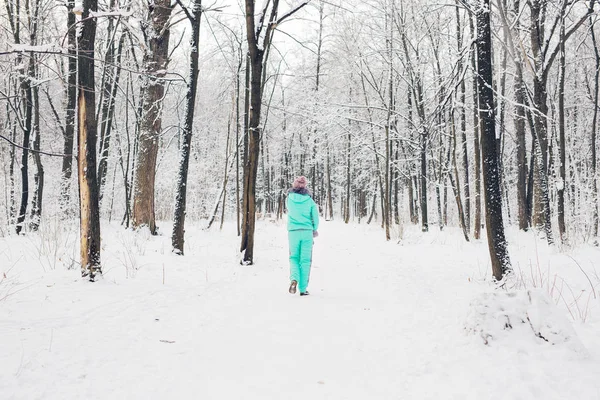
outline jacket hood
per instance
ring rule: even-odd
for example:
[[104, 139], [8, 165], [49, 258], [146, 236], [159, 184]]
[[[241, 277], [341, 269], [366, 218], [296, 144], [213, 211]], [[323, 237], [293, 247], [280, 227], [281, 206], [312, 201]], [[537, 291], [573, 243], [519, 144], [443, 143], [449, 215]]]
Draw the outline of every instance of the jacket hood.
[[302, 195], [306, 195], [311, 196], [311, 192], [305, 187], [299, 188], [295, 188], [293, 187], [288, 190], [288, 193], [296, 193]]
[[298, 193], [294, 191], [293, 191], [291, 192], [290, 192], [288, 197], [290, 201], [294, 202], [295, 203], [303, 203], [309, 201], [311, 198], [309, 194], [310, 193], [301, 194], [303, 193]]

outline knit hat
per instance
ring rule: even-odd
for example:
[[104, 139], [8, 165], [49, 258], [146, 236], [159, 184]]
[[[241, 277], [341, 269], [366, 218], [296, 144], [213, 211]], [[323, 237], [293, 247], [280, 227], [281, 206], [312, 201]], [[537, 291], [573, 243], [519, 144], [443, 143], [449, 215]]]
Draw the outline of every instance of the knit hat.
[[300, 177], [296, 177], [293, 183], [293, 186], [291, 186], [295, 189], [302, 189], [306, 188], [307, 183], [307, 179], [303, 176], [298, 176]]

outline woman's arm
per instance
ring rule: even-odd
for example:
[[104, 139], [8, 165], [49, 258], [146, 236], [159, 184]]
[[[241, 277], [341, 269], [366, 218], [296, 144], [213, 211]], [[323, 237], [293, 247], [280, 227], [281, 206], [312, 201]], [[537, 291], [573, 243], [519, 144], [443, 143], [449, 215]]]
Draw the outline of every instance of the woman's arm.
[[315, 202], [313, 201], [312, 200], [311, 211], [311, 215], [313, 226], [313, 231], [317, 231], [318, 230], [319, 222], [319, 215], [317, 206]]

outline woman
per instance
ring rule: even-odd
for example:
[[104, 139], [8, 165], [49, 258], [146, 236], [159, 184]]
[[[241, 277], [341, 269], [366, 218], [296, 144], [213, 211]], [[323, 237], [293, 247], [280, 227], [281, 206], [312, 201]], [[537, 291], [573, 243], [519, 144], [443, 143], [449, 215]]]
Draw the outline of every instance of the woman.
[[305, 296], [309, 294], [307, 288], [309, 280], [312, 258], [313, 238], [319, 236], [317, 232], [319, 221], [318, 209], [310, 194], [309, 190], [306, 188], [307, 180], [303, 175], [295, 179], [287, 197], [288, 223], [288, 230], [290, 261], [290, 277], [291, 283], [289, 289], [290, 294], [295, 294], [297, 286], [299, 287], [300, 295]]

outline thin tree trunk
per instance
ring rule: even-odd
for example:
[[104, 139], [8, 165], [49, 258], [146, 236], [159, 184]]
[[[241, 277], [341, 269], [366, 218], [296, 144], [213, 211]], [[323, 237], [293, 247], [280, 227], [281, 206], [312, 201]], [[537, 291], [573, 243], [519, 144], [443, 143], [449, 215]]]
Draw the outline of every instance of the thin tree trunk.
[[[526, 154], [526, 123], [525, 110], [524, 106], [526, 93], [521, 70], [518, 69], [514, 84], [515, 100], [515, 114], [514, 121], [516, 138], [517, 154], [517, 169], [518, 173], [517, 186], [517, 195], [519, 223], [519, 229], [523, 230], [527, 230], [530, 222], [530, 213], [528, 212], [527, 197], [527, 184], [528, 166]], [[514, 7], [517, 8], [518, 1]]]
[[565, 23], [564, 16], [561, 20], [560, 46], [559, 63], [559, 85], [558, 89], [559, 139], [559, 178], [557, 194], [558, 206], [558, 225], [561, 242], [565, 243], [567, 239], [566, 235], [565, 214], [565, 196], [566, 174], [566, 151], [565, 128], [565, 107], [564, 100], [565, 78], [566, 67], [565, 62]]
[[34, 117], [34, 123], [33, 130], [34, 134], [33, 147], [33, 155], [36, 167], [36, 172], [34, 176], [34, 193], [32, 205], [30, 228], [33, 231], [37, 231], [41, 222], [41, 218], [43, 202], [44, 182], [44, 169], [39, 151], [40, 151], [40, 132], [40, 112], [39, 87], [33, 87]]
[[327, 167], [326, 165], [327, 173], [327, 202], [328, 206], [329, 216], [328, 220], [334, 220], [333, 203], [332, 195], [331, 174], [331, 167], [329, 142], [327, 137]]
[[420, 136], [420, 174], [421, 196], [422, 232], [428, 232], [428, 227], [427, 194], [427, 161], [426, 157], [427, 143], [427, 133], [425, 128], [423, 126]]
[[350, 215], [350, 208], [351, 186], [351, 135], [350, 131], [347, 135], [346, 160], [346, 194], [344, 206], [344, 221], [347, 225], [349, 223]]
[[190, 61], [188, 82], [186, 96], [186, 108], [183, 131], [183, 142], [180, 151], [180, 158], [178, 176], [176, 188], [174, 219], [172, 238], [173, 253], [184, 255], [184, 242], [186, 207], [186, 201], [189, 161], [191, 149], [191, 145], [198, 79], [200, 26], [202, 14], [202, 0], [194, 0], [192, 7], [191, 14], [186, 13], [191, 24], [192, 31], [190, 42]]
[[[30, 229], [34, 232], [38, 230], [41, 220], [44, 183], [44, 170], [39, 152], [40, 148], [40, 114], [39, 85], [30, 86], [32, 98], [33, 124], [31, 132], [33, 133], [32, 153], [36, 167], [36, 171], [34, 175], [34, 189], [31, 213]], [[26, 10], [28, 15], [29, 35], [29, 41], [32, 46], [38, 44], [37, 40], [40, 6], [40, 2], [36, 0], [33, 4], [34, 7], [32, 11], [30, 2], [26, 2]], [[30, 58], [30, 68], [29, 75], [30, 79], [38, 79], [37, 55], [31, 53]]]
[[[377, 193], [375, 188], [372, 204], [371, 211], [369, 217], [367, 221], [367, 224], [370, 224], [376, 212], [377, 197]], [[377, 184], [376, 185], [377, 187]]]
[[452, 173], [448, 174], [454, 193], [458, 211], [459, 223], [466, 241], [469, 242], [469, 229], [466, 223], [466, 218], [461, 197], [460, 184], [460, 177], [457, 164], [456, 153], [456, 147], [457, 137], [455, 126], [455, 120], [453, 115], [451, 115], [452, 139], [452, 161], [456, 183], [452, 177]]
[[596, 149], [597, 127], [599, 95], [600, 55], [594, 29], [592, 16], [590, 16], [590, 31], [594, 47], [595, 65], [594, 83], [593, 102], [594, 108], [591, 133], [591, 166], [592, 188], [593, 213], [592, 224], [593, 237], [598, 237], [599, 213], [599, 207], [597, 183], [597, 160]]
[[105, 91], [108, 97], [105, 101], [102, 112], [100, 144], [100, 157], [98, 173], [98, 177], [100, 184], [100, 201], [102, 201], [103, 193], [103, 189], [105, 185], [108, 166], [108, 160], [111, 137], [118, 85], [120, 80], [122, 52], [125, 39], [125, 33], [123, 33], [120, 38], [116, 55], [115, 67], [113, 71], [108, 75], [112, 75], [107, 80]]
[[[73, 11], [75, 6], [75, 0], [67, 0], [67, 50], [68, 54], [67, 81], [66, 95], [67, 99], [65, 120], [64, 137], [63, 154], [67, 155], [73, 153], [73, 149], [75, 133], [75, 119], [77, 96], [77, 65], [76, 42], [76, 18]], [[62, 158], [61, 188], [60, 205], [63, 217], [67, 218], [71, 216], [70, 197], [71, 199], [71, 185], [73, 156]]]
[[[470, 232], [471, 211], [471, 205], [469, 169], [469, 162], [466, 129], [466, 111], [465, 107], [466, 101], [466, 87], [465, 80], [461, 78], [460, 87], [460, 135], [462, 144], [462, 148], [464, 175], [464, 216], [467, 232]], [[456, 9], [456, 24], [457, 50], [459, 54], [461, 53], [463, 44], [462, 30], [460, 16], [460, 8], [458, 0], [456, 0], [457, 5]], [[461, 77], [464, 66], [461, 61], [458, 66], [457, 76]]]
[[240, 77], [243, 60], [242, 55], [241, 43], [240, 42], [239, 53], [239, 61], [236, 76], [236, 93], [235, 97], [236, 119], [236, 180], [235, 187], [236, 192], [235, 196], [236, 202], [236, 219], [237, 235], [241, 236], [240, 223], [240, 190], [239, 186], [240, 178], [240, 161], [239, 163], [240, 155], [240, 116]]
[[[479, 103], [479, 91], [477, 78], [477, 74], [473, 73], [473, 103], [474, 105], [473, 120], [475, 167], [475, 206], [474, 229], [474, 237], [477, 241], [481, 236], [482, 217], [481, 190], [481, 157], [480, 134]], [[471, 64], [473, 71], [477, 71], [476, 45], [474, 42], [471, 60]], [[475, 39], [475, 29], [472, 18], [469, 18], [471, 36]]]
[[246, 58], [245, 77], [244, 102], [244, 136], [243, 151], [244, 149], [243, 157], [244, 175], [246, 171], [245, 166], [247, 162], [248, 156], [248, 149], [249, 127], [250, 103], [250, 79], [251, 73], [250, 54], [247, 54]]
[[17, 218], [16, 233], [20, 234], [23, 229], [26, 216], [29, 193], [28, 163], [29, 157], [30, 138], [32, 130], [33, 108], [33, 91], [31, 85], [31, 79], [33, 78], [34, 66], [33, 56], [29, 58], [28, 76], [21, 79], [21, 88], [25, 105], [25, 120], [23, 134], [21, 166], [21, 179], [22, 183], [21, 192], [21, 201]]

